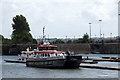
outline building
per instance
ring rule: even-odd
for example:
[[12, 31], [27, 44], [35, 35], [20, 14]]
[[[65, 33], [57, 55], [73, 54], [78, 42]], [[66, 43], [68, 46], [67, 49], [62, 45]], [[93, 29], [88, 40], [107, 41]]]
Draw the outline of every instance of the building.
[[120, 0], [118, 3], [118, 35], [120, 38]]

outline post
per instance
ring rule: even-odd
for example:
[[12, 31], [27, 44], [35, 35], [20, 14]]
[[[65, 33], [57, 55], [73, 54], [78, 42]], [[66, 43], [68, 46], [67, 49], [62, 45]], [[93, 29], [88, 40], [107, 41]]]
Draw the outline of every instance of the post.
[[117, 53], [119, 53], [120, 49], [119, 51], [120, 43], [120, 0], [118, 3], [118, 46]]
[[74, 39], [75, 41], [75, 37], [74, 35]]
[[90, 44], [91, 42], [91, 24], [93, 23], [89, 23], [90, 25]]
[[120, 0], [118, 3], [118, 35], [120, 39]]
[[118, 43], [120, 43], [120, 0], [118, 3]]
[[44, 36], [45, 25], [43, 28], [43, 43], [45, 40], [45, 34]]
[[100, 24], [100, 39], [101, 37], [101, 24], [102, 20], [99, 20]]
[[67, 35], [66, 38], [65, 43], [67, 44], [68, 39], [67, 41]]

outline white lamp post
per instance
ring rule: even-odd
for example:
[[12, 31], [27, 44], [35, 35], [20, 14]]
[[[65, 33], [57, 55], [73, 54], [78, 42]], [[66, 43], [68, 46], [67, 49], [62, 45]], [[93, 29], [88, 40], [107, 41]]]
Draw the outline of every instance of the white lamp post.
[[102, 20], [99, 20], [100, 24], [100, 39], [101, 37], [101, 24]]
[[90, 25], [90, 43], [91, 41], [91, 24], [93, 23], [89, 23]]

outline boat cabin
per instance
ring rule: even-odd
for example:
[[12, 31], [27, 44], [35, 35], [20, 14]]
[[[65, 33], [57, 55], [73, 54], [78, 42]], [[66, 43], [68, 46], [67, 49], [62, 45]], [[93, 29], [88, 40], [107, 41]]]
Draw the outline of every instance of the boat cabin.
[[42, 45], [38, 46], [39, 51], [48, 50], [52, 50], [50, 51], [57, 50], [57, 46], [49, 45]]
[[20, 55], [17, 56], [21, 56], [17, 59], [20, 60], [26, 60], [28, 58], [34, 58], [35, 56], [34, 51], [22, 51]]
[[20, 59], [34, 58], [48, 58], [52, 57], [56, 58], [59, 57], [63, 57], [63, 59], [66, 55], [65, 52], [59, 51], [57, 51], [57, 46], [49, 45], [39, 45], [36, 50], [35, 48], [33, 51], [29, 51], [29, 48], [27, 48], [27, 51], [23, 51], [20, 53], [23, 53], [19, 56], [22, 57]]
[[36, 51], [38, 52], [34, 52], [37, 58], [42, 58], [55, 57], [64, 57], [65, 55], [65, 53], [60, 51]]

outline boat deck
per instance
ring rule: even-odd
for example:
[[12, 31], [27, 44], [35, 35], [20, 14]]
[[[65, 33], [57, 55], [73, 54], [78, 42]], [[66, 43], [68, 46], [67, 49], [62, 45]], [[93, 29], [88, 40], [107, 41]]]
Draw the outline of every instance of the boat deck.
[[26, 63], [26, 61], [16, 60], [4, 60], [5, 62], [14, 63]]

